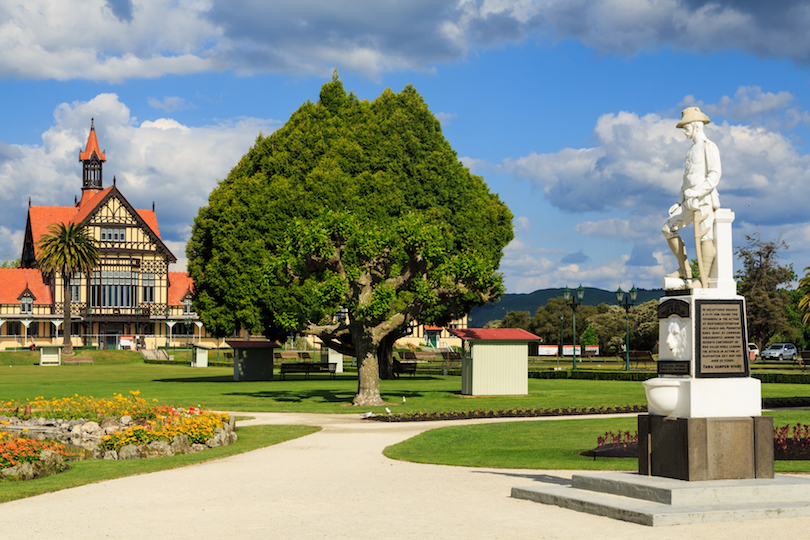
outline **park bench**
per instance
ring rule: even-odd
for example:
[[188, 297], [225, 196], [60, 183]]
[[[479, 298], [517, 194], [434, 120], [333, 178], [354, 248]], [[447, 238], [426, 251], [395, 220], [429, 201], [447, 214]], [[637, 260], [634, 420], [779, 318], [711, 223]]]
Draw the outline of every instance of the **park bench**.
[[804, 370], [805, 367], [810, 360], [810, 350], [805, 350], [799, 352], [794, 358], [794, 365], [797, 364]]
[[638, 368], [639, 363], [644, 363], [646, 368], [646, 362], [654, 362], [654, 359], [652, 355], [651, 351], [641, 350], [629, 350], [629, 359], [631, 363], [635, 363], [635, 368]]
[[417, 366], [417, 362], [413, 361], [402, 362], [398, 360], [394, 359], [393, 362], [393, 372], [396, 377], [400, 374], [409, 374], [413, 377], [415, 375]]
[[445, 351], [441, 353], [443, 358], [447, 363], [454, 362], [460, 362], [462, 358], [461, 354], [459, 352], [449, 351]]
[[330, 374], [330, 378], [334, 379], [336, 371], [337, 365], [336, 363], [324, 363], [302, 362], [290, 362], [280, 364], [280, 370], [283, 381], [287, 373], [304, 373], [306, 379], [309, 379], [309, 373], [320, 373], [325, 372]]
[[294, 359], [298, 361], [299, 357], [297, 352], [290, 352], [282, 351], [280, 352], [274, 352], [273, 354], [275, 360], [282, 361], [286, 359]]
[[69, 357], [67, 358], [63, 357], [62, 360], [63, 364], [93, 364], [93, 360], [92, 357]]
[[417, 358], [414, 352], [410, 351], [404, 351], [398, 353], [400, 357], [403, 361], [413, 362], [417, 362]]

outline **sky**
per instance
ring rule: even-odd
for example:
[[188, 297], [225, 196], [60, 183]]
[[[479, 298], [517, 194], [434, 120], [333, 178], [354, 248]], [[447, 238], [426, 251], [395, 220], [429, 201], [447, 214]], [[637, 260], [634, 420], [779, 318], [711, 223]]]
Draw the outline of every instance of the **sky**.
[[505, 248], [501, 268], [509, 294], [556, 287], [661, 288], [663, 276], [677, 267], [660, 230], [680, 189], [684, 158], [691, 143], [676, 126], [683, 108], [698, 105], [711, 119], [704, 132], [720, 149], [723, 173], [718, 189], [721, 205], [734, 211], [733, 246], [746, 245], [746, 234], [766, 241], [782, 238], [788, 246], [780, 259], [802, 276], [810, 258], [810, 4], [801, 1], [695, 0], [0, 0], [0, 255], [9, 260], [20, 256], [28, 204], [70, 206], [81, 191], [80, 160], [93, 118], [100, 147], [105, 152], [104, 187], [113, 181], [135, 208], [156, 208], [162, 238], [178, 259], [172, 271], [184, 270], [186, 243], [199, 208], [207, 204], [208, 194], [250, 148], [258, 134], [277, 130], [303, 102], [318, 100], [319, 90], [337, 68], [345, 89], [371, 101], [388, 88], [398, 92], [411, 83], [425, 100], [461, 161], [488, 184], [513, 211], [515, 239]]

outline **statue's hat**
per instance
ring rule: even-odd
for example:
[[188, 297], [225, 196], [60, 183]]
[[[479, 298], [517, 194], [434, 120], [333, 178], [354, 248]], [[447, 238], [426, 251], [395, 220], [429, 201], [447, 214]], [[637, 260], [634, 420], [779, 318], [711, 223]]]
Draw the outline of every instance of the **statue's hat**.
[[704, 114], [698, 107], [690, 107], [682, 110], [682, 117], [681, 121], [677, 124], [676, 128], [682, 128], [688, 124], [699, 121], [705, 124], [711, 123], [709, 117]]

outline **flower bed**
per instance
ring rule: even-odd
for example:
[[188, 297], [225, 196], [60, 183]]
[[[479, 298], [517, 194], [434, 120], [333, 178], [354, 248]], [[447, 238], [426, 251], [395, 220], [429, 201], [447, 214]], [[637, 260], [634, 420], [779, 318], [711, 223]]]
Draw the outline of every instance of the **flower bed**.
[[[810, 425], [797, 424], [793, 426], [788, 425], [774, 428], [774, 459], [779, 461], [788, 460], [810, 460]], [[581, 455], [589, 457], [615, 457], [638, 458], [638, 432], [620, 432], [616, 434], [608, 432], [603, 436], [597, 438], [597, 448], [581, 453]]]
[[[112, 399], [78, 396], [46, 400], [41, 396], [33, 400], [0, 402], [0, 432], [15, 431], [42, 438], [57, 439], [84, 450], [84, 454], [93, 458], [120, 459], [163, 456], [201, 451], [207, 448], [226, 445], [236, 441], [237, 437], [227, 415], [193, 407], [187, 409], [158, 405], [156, 400], [149, 402], [142, 398], [139, 391], [131, 391], [128, 395], [114, 394]], [[23, 443], [15, 443], [16, 448], [34, 448], [38, 445], [58, 445], [57, 441], [37, 441], [21, 438], [13, 440], [30, 441]], [[0, 462], [0, 469], [16, 466], [18, 458], [9, 453], [8, 463]], [[24, 456], [34, 458], [29, 450]], [[11, 439], [12, 435], [4, 435], [2, 439]], [[61, 455], [66, 454], [63, 444]]]
[[531, 417], [581, 415], [608, 414], [646, 412], [646, 405], [637, 404], [635, 405], [584, 407], [543, 408], [530, 407], [503, 409], [480, 409], [456, 411], [421, 411], [398, 413], [389, 412], [388, 415], [373, 415], [363, 417], [370, 420], [396, 422], [430, 421], [464, 419], [511, 417]]

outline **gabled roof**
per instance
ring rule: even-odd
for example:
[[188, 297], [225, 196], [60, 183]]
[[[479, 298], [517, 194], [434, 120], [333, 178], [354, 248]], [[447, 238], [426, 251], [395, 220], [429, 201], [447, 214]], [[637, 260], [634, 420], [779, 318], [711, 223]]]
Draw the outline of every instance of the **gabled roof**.
[[50, 305], [51, 301], [50, 292], [48, 288], [43, 281], [42, 275], [39, 269], [29, 269], [11, 268], [13, 269], [0, 268], [0, 304], [18, 304], [20, 297], [27, 288], [35, 298], [34, 304], [41, 305]]
[[470, 328], [466, 329], [449, 329], [450, 333], [464, 340], [475, 341], [537, 341], [541, 338], [523, 329], [495, 329]]
[[80, 224], [87, 221], [111, 196], [118, 196], [124, 206], [131, 210], [136, 218], [140, 218], [142, 225], [149, 229], [154, 235], [154, 239], [159, 246], [163, 248], [173, 262], [177, 261], [172, 253], [162, 242], [155, 212], [151, 210], [134, 209], [114, 185], [106, 189], [96, 192], [79, 206], [64, 207], [50, 206], [29, 206], [29, 217], [35, 256], [39, 254], [38, 242], [42, 235], [48, 233], [48, 227], [55, 223], [73, 223]]
[[188, 272], [168, 272], [168, 279], [169, 284], [168, 289], [168, 305], [183, 305], [183, 300], [187, 294], [193, 290], [193, 281], [187, 273]]
[[106, 158], [105, 154], [101, 152], [99, 148], [95, 131], [93, 122], [91, 119], [91, 127], [85, 151], [80, 153], [80, 161], [86, 161], [92, 158], [93, 153], [95, 153], [100, 161], [105, 162]]

